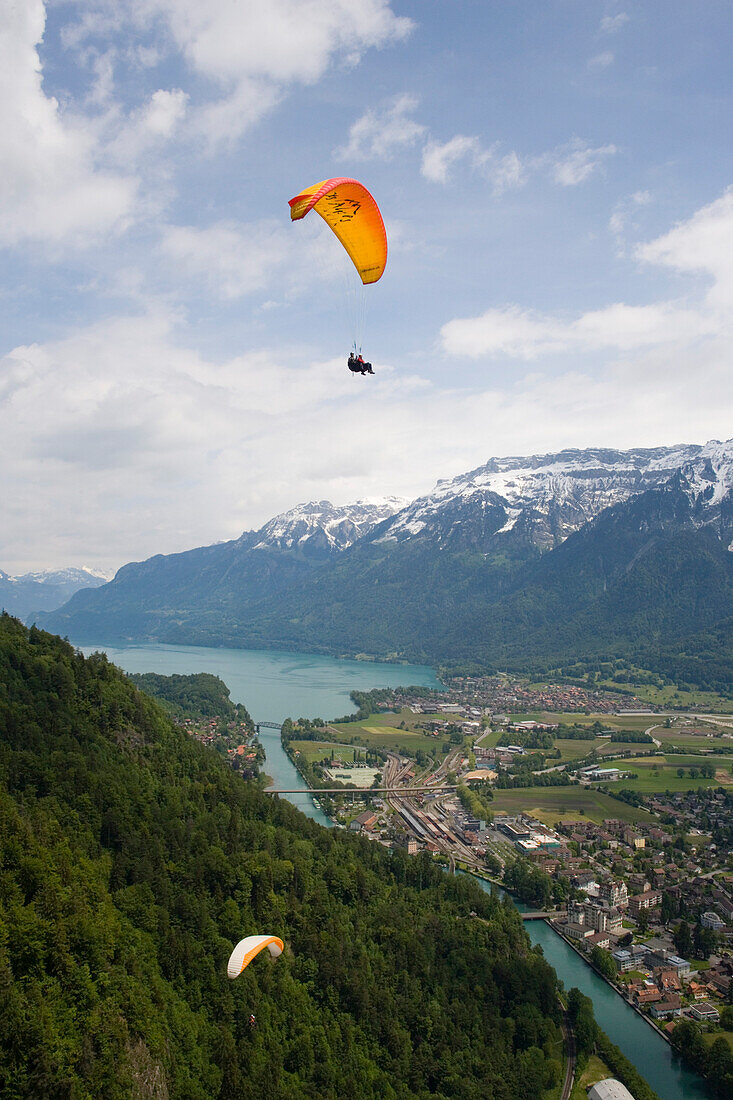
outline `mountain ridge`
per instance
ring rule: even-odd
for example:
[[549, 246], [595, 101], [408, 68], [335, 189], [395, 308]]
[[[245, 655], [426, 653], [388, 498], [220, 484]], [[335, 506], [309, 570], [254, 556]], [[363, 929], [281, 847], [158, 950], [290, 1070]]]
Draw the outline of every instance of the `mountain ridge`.
[[[94, 642], [119, 638], [196, 644], [305, 649], [341, 655], [362, 653], [436, 663], [453, 659], [489, 663], [549, 661], [553, 648], [564, 660], [578, 650], [595, 653], [660, 643], [662, 631], [672, 643], [712, 629], [733, 614], [733, 441], [620, 451], [598, 448], [492, 460], [470, 472], [440, 481], [432, 492], [380, 517], [373, 513], [359, 525], [349, 517], [350, 506], [336, 509], [326, 501], [300, 505], [236, 541], [124, 566], [108, 586], [76, 595], [63, 609], [43, 619], [45, 626]], [[675, 592], [663, 579], [677, 577]], [[332, 534], [341, 529], [341, 544]]]
[[63, 605], [74, 593], [82, 588], [99, 586], [108, 582], [109, 578], [84, 567], [69, 567], [64, 569], [36, 571], [13, 576], [0, 569], [0, 607], [23, 619], [36, 612], [53, 610]]

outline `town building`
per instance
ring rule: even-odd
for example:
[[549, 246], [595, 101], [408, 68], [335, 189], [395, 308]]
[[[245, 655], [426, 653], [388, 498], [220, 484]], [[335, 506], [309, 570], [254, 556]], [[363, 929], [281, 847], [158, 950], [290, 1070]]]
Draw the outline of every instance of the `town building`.
[[635, 961], [630, 952], [624, 949], [618, 949], [612, 952], [612, 957], [616, 963], [617, 967], [620, 972], [628, 971], [634, 968]]
[[662, 901], [662, 892], [656, 889], [649, 889], [637, 895], [632, 895], [628, 900], [628, 906], [630, 915], [636, 918], [642, 910], [649, 910], [660, 906]]
[[568, 938], [578, 941], [584, 941], [593, 936], [594, 932], [593, 928], [586, 925], [582, 925], [574, 922], [567, 922], [562, 926], [562, 930]]
[[700, 918], [700, 922], [703, 927], [719, 931], [725, 928], [725, 923], [714, 911], [705, 911]]
[[675, 995], [671, 995], [665, 999], [651, 1005], [650, 1012], [653, 1018], [658, 1019], [680, 1016], [682, 1011], [680, 997]]
[[609, 906], [623, 906], [627, 904], [628, 900], [628, 891], [625, 883], [620, 880], [611, 879], [599, 885], [599, 897], [608, 903]]
[[349, 825], [349, 830], [353, 831], [370, 830], [376, 822], [378, 816], [371, 811], [365, 811], [353, 819]]
[[623, 1084], [616, 1079], [612, 1078], [608, 1078], [598, 1082], [588, 1091], [588, 1100], [634, 1100], [633, 1096]]

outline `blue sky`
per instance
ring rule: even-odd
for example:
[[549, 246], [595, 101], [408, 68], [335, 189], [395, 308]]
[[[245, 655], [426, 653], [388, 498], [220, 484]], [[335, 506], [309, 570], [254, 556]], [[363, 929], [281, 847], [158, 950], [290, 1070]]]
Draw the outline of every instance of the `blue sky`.
[[[495, 455], [536, 453], [565, 446], [670, 444], [732, 435], [733, 177], [730, 140], [732, 11], [728, 2], [659, 2], [400, 0], [240, 0], [82, 0], [78, 2], [0, 1], [0, 249], [0, 443], [4, 505], [0, 567], [11, 572], [81, 563], [109, 571], [130, 560], [232, 537], [302, 500], [416, 494]], [[355, 379], [344, 367], [351, 334], [339, 246], [316, 216], [291, 224], [287, 200], [309, 183], [342, 173], [363, 179], [382, 207], [391, 246], [382, 282], [368, 289], [364, 351], [375, 364], [375, 378]]]

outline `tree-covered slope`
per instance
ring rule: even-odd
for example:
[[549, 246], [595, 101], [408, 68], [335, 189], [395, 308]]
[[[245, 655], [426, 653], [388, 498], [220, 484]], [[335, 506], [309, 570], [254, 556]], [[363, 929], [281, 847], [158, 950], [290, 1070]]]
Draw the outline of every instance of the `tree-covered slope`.
[[[4, 616], [0, 620], [0, 1088], [3, 1097], [277, 1098], [450, 1097], [503, 1100], [539, 1094], [556, 1072], [555, 975], [529, 945], [515, 910], [482, 893], [467, 879], [447, 877], [426, 858], [413, 859], [336, 831], [329, 832], [242, 780], [171, 723], [159, 708], [101, 655], [86, 659], [61, 640]], [[225, 962], [235, 939], [261, 929], [283, 937], [287, 950], [279, 960], [259, 959], [233, 984], [225, 978]]]
[[733, 557], [715, 525], [697, 526], [688, 497], [677, 484], [672, 483], [607, 509], [548, 553], [510, 556], [489, 539], [482, 554], [447, 539], [441, 546], [421, 535], [402, 544], [361, 542], [337, 561], [311, 575], [307, 584], [255, 605], [240, 629], [240, 644], [319, 648], [336, 652], [394, 653], [416, 660], [450, 663], [473, 662], [500, 668], [554, 667], [566, 659], [634, 654], [645, 667], [656, 667], [664, 648], [666, 669], [678, 667], [670, 658], [683, 653], [695, 659], [683, 662], [688, 681], [707, 685], [721, 681], [720, 659], [731, 668], [733, 648], [711, 652], [704, 640], [712, 630], [720, 637], [723, 625], [733, 614]]
[[128, 673], [128, 677], [135, 686], [159, 701], [167, 711], [178, 717], [192, 717], [199, 718], [217, 716], [233, 719], [240, 713], [247, 715], [246, 709], [231, 702], [229, 689], [219, 677], [210, 673], [164, 675], [157, 673]]

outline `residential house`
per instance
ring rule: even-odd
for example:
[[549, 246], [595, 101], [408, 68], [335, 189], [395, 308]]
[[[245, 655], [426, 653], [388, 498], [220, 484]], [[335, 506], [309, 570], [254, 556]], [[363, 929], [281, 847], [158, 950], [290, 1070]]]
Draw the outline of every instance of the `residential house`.
[[651, 1005], [650, 1010], [652, 1017], [656, 1019], [660, 1019], [674, 1017], [681, 1015], [681, 1002], [679, 997], [672, 995], [665, 999]]
[[663, 1001], [663, 995], [655, 986], [650, 986], [636, 992], [633, 999], [639, 1007], [649, 1006], [653, 1004]]
[[660, 906], [662, 901], [662, 892], [656, 889], [646, 889], [643, 893], [631, 896], [628, 903], [630, 916], [637, 918], [641, 910], [649, 910]]

